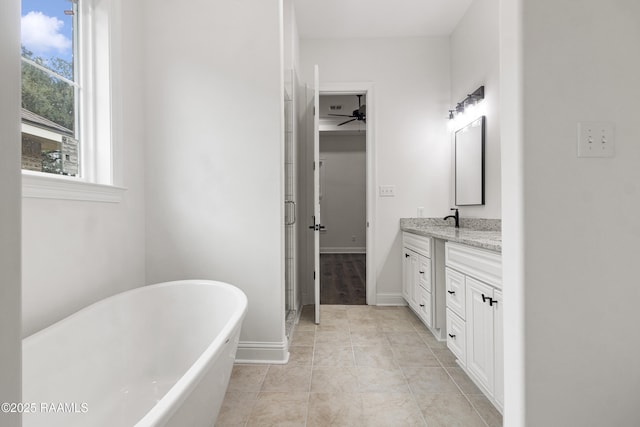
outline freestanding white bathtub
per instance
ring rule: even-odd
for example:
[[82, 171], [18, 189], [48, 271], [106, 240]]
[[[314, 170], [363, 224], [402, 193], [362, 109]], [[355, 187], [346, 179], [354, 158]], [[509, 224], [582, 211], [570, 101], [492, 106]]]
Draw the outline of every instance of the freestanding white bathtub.
[[225, 283], [200, 280], [187, 280], [150, 285], [119, 294], [94, 304], [23, 340], [23, 408], [23, 426], [50, 426], [95, 426], [124, 427], [135, 426], [213, 426], [225, 394], [236, 352], [241, 325], [246, 312], [247, 300], [243, 292]]

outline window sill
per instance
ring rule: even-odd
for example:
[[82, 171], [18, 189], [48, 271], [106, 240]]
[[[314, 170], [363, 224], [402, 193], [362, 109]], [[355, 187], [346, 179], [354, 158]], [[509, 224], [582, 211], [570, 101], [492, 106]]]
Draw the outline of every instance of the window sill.
[[23, 198], [53, 199], [115, 203], [121, 203], [126, 188], [109, 185], [91, 183], [66, 177], [60, 177], [53, 175], [49, 176], [39, 173], [34, 173], [22, 171], [22, 194]]

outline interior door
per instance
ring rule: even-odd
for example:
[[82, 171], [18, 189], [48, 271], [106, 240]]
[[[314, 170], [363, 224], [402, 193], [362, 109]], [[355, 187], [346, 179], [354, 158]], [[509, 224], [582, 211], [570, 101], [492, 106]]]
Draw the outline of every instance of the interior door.
[[314, 69], [313, 121], [314, 125], [313, 144], [313, 207], [313, 214], [314, 222], [313, 226], [314, 256], [314, 292], [315, 314], [315, 323], [320, 324], [320, 229], [324, 228], [321, 224], [320, 201], [320, 180], [319, 173], [320, 169], [319, 158], [319, 67], [315, 64]]

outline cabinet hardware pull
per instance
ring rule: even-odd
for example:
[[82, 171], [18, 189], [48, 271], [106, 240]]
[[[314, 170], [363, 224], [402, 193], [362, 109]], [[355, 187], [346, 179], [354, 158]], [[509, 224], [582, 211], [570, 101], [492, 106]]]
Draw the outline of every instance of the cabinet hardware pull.
[[425, 307], [425, 304], [420, 304], [420, 307]]
[[448, 290], [447, 292], [452, 295], [456, 294], [455, 293], [455, 291]]
[[450, 338], [451, 337], [453, 339], [455, 339], [456, 335], [454, 334], [448, 334]]
[[409, 254], [405, 254], [405, 258], [407, 258], [411, 256]]
[[482, 293], [482, 298], [483, 302], [486, 302], [488, 300], [490, 306], [493, 306], [493, 302], [494, 303], [498, 304], [496, 303], [498, 302], [492, 299], [494, 298], [486, 296], [483, 294]]
[[426, 272], [423, 271], [419, 271], [419, 274], [423, 274]]

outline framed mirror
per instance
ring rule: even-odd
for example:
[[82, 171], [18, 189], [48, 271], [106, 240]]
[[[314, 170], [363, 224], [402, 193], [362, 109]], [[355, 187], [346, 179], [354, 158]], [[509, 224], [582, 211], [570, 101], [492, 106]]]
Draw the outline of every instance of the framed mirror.
[[455, 205], [459, 206], [484, 205], [485, 201], [484, 192], [484, 156], [485, 134], [485, 116], [482, 116], [455, 132]]

